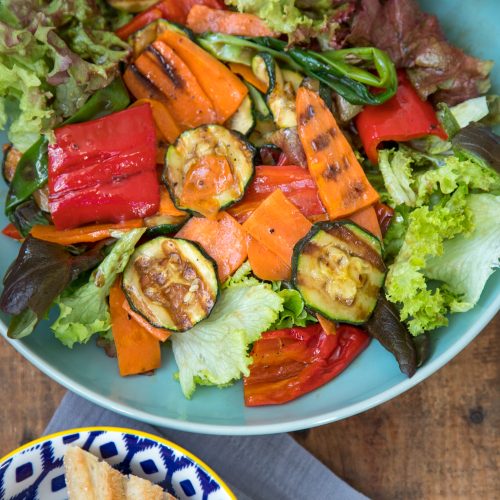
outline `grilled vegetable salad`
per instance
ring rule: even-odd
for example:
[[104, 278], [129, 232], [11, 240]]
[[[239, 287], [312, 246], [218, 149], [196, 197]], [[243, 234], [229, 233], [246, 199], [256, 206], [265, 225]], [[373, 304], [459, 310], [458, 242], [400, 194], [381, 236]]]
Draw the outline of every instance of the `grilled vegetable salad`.
[[[472, 58], [444, 40], [437, 22], [418, 10], [414, 0], [324, 2], [207, 0], [115, 1], [32, 1], [19, 4], [8, 0], [0, 9], [0, 124], [8, 130], [10, 143], [4, 146], [3, 175], [9, 187], [4, 210], [11, 222], [2, 233], [21, 242], [19, 254], [4, 277], [0, 309], [12, 316], [7, 334], [16, 340], [31, 334], [53, 306], [59, 313], [51, 328], [56, 338], [70, 349], [93, 338], [116, 354], [121, 376], [149, 373], [161, 366], [162, 345], [173, 350], [183, 394], [190, 399], [198, 385], [224, 387], [243, 377], [245, 405], [254, 406], [285, 403], [324, 385], [353, 362], [374, 337], [393, 354], [402, 372], [411, 377], [429, 354], [428, 332], [447, 325], [448, 315], [472, 309], [500, 259], [500, 140], [489, 127], [499, 123], [499, 96], [487, 95], [491, 63]], [[405, 13], [404, 21], [384, 30], [371, 25]], [[425, 51], [435, 57], [437, 67], [419, 67], [419, 54]]]

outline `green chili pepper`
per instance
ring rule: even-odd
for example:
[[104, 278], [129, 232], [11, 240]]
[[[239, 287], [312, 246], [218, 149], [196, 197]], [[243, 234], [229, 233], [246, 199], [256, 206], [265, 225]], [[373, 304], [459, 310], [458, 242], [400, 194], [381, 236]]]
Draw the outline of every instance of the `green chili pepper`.
[[130, 101], [128, 92], [121, 78], [116, 78], [111, 84], [92, 95], [80, 110], [76, 112], [73, 116], [67, 119], [62, 125], [78, 123], [87, 121], [99, 118], [117, 111], [123, 110], [129, 105]]
[[6, 200], [5, 211], [6, 215], [11, 215], [17, 206], [28, 199], [36, 190], [40, 188], [47, 182], [48, 172], [48, 140], [45, 136], [41, 136], [22, 156], [16, 168], [14, 176], [10, 184]]
[[[22, 155], [9, 188], [6, 200], [5, 213], [11, 218], [17, 206], [29, 199], [34, 192], [44, 186], [48, 179], [48, 140], [46, 136], [42, 136]], [[80, 110], [61, 124], [65, 125], [92, 120], [123, 109], [128, 105], [130, 101], [128, 93], [121, 78], [116, 78], [111, 84], [92, 95]]]
[[[394, 65], [386, 53], [373, 47], [348, 49], [327, 51], [322, 53], [301, 49], [296, 47], [288, 48], [286, 42], [270, 37], [247, 38], [228, 35], [208, 34], [198, 38], [198, 43], [206, 50], [219, 59], [228, 62], [235, 62], [250, 65], [253, 57], [259, 52], [267, 52], [280, 62], [295, 70], [301, 71], [307, 75], [320, 81], [325, 85], [334, 90], [352, 104], [367, 104], [376, 105], [384, 102], [395, 94], [397, 87], [397, 77]], [[382, 92], [372, 93], [368, 87], [384, 88]], [[370, 69], [375, 69], [376, 74], [370, 73]]]

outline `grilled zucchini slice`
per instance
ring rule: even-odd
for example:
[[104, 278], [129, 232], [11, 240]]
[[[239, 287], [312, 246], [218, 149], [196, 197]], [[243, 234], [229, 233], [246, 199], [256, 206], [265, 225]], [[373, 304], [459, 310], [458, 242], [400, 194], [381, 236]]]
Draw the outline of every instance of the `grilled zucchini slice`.
[[255, 127], [256, 121], [255, 112], [251, 98], [247, 95], [238, 109], [229, 119], [226, 123], [227, 128], [234, 130], [246, 136], [252, 132]]
[[146, 233], [147, 236], [156, 236], [173, 234], [180, 230], [180, 229], [189, 218], [189, 214], [176, 216], [170, 215], [155, 215], [144, 219], [144, 222], [147, 228]]
[[264, 53], [260, 53], [253, 58], [252, 63], [252, 69], [257, 78], [268, 84], [268, 90], [266, 96], [267, 103], [276, 124], [280, 128], [287, 128], [297, 126], [295, 95], [293, 84], [284, 80], [281, 70], [270, 54]]
[[218, 294], [218, 282], [215, 262], [202, 251], [198, 245], [190, 241], [177, 238], [158, 237], [137, 248], [131, 257], [124, 271], [122, 286], [131, 308], [142, 316], [153, 326], [174, 331], [186, 331], [209, 315], [216, 301]]
[[241, 199], [254, 173], [255, 148], [243, 136], [220, 125], [205, 125], [183, 132], [174, 144], [169, 147], [167, 152], [163, 178], [177, 208], [210, 217], [215, 217], [218, 212]]
[[190, 30], [184, 27], [168, 21], [164, 19], [159, 19], [150, 23], [130, 36], [128, 40], [129, 45], [131, 45], [133, 52], [133, 59], [135, 59], [164, 32], [170, 30], [182, 35], [188, 36], [190, 39], [194, 40], [194, 35]]
[[308, 234], [296, 244], [292, 259], [292, 284], [301, 294], [307, 306], [333, 321], [357, 324], [362, 324], [368, 320], [376, 305], [380, 289], [384, 282], [386, 270], [382, 257], [382, 249], [379, 239], [350, 221], [322, 222], [315, 224]]

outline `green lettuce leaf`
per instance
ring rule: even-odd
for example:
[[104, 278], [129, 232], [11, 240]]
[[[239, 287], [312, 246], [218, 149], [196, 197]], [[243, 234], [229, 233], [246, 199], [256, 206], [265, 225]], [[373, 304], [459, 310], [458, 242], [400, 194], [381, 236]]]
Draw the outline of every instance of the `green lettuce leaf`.
[[410, 331], [414, 336], [424, 332], [447, 324], [446, 314], [457, 298], [445, 288], [431, 288], [424, 272], [428, 261], [431, 257], [442, 256], [444, 251], [444, 242], [459, 234], [469, 235], [473, 227], [472, 215], [467, 203], [467, 188], [462, 186], [450, 196], [443, 198], [440, 203], [432, 208], [425, 206], [415, 209], [409, 216], [408, 228], [401, 249], [394, 262], [389, 268], [385, 285], [387, 298], [391, 301], [400, 305], [400, 318], [407, 323]]
[[325, 28], [327, 16], [332, 11], [332, 2], [328, 0], [309, 1], [291, 0], [226, 0], [226, 4], [232, 6], [236, 7], [239, 12], [251, 13], [261, 18], [275, 32], [289, 35], [293, 38], [298, 31], [307, 32], [310, 37], [314, 32], [318, 33]]
[[142, 228], [132, 230], [122, 235], [102, 262], [92, 274], [88, 282], [76, 289], [72, 288], [62, 293], [56, 302], [60, 310], [59, 316], [51, 327], [57, 337], [65, 346], [72, 348], [75, 343], [86, 343], [95, 333], [108, 331], [111, 327], [110, 316], [107, 300], [110, 289], [119, 273], [123, 271], [137, 243], [146, 230]]
[[456, 156], [435, 156], [423, 154], [401, 145], [398, 150], [379, 150], [379, 166], [389, 197], [389, 201], [392, 206], [405, 205], [409, 207], [418, 207], [429, 204], [434, 194], [450, 194], [460, 185], [465, 185], [471, 190], [479, 190], [487, 192], [500, 190], [500, 175], [492, 169], [471, 158], [460, 158]]
[[317, 322], [316, 317], [308, 313], [305, 308], [305, 304], [301, 295], [297, 290], [285, 288], [277, 291], [277, 294], [283, 299], [283, 310], [281, 311], [277, 320], [273, 325], [271, 329], [273, 330], [277, 329], [290, 328], [294, 326], [305, 326], [312, 322]]
[[48, 3], [38, 0], [28, 0], [24, 2], [5, 0], [0, 11], [0, 128], [9, 127], [9, 140], [23, 153], [43, 133], [47, 133], [78, 110], [94, 92], [107, 86], [119, 73], [119, 63], [127, 58], [131, 48], [110, 31], [94, 0], [60, 0]]
[[276, 320], [283, 307], [283, 299], [266, 284], [254, 284], [244, 283], [230, 286], [222, 290], [221, 294], [210, 316], [186, 332], [176, 333], [171, 336], [173, 351], [179, 371], [178, 375], [183, 393], [188, 399], [192, 396], [197, 385], [206, 385], [225, 386], [249, 373], [248, 367], [251, 362], [248, 352], [250, 344], [256, 341]]
[[492, 169], [486, 167], [470, 159], [460, 160], [455, 156], [451, 156], [446, 158], [444, 165], [438, 168], [429, 170], [421, 174], [416, 177], [415, 188], [417, 194], [416, 205], [419, 206], [429, 203], [431, 196], [434, 192], [439, 191], [444, 194], [449, 194], [456, 190], [459, 185], [464, 185], [468, 186], [469, 190], [475, 189], [487, 192], [500, 189], [500, 175]]
[[389, 194], [391, 200], [394, 205], [404, 204], [410, 206], [415, 206], [416, 202], [416, 195], [412, 187], [414, 181], [412, 169], [413, 158], [401, 150], [381, 150], [379, 153], [379, 168], [382, 174], [386, 188]]
[[500, 197], [489, 194], [472, 194], [467, 199], [467, 210], [471, 213], [474, 230], [469, 234], [461, 234], [450, 240], [444, 241], [442, 254], [431, 257], [427, 262], [425, 268], [425, 274], [428, 278], [445, 282], [448, 290], [459, 297], [450, 307], [451, 312], [462, 312], [470, 309], [476, 304], [489, 277], [499, 265], [500, 257]]

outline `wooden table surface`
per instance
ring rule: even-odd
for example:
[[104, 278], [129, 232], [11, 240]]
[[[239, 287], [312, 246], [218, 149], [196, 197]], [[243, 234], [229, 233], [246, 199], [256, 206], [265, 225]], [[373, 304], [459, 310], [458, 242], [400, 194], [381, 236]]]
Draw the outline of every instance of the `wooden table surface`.
[[[499, 349], [500, 315], [497, 316], [479, 337], [443, 369], [408, 392], [391, 401], [360, 415], [318, 428], [293, 434], [296, 439], [338, 475], [370, 497], [384, 499], [488, 499], [499, 498], [500, 486], [500, 446]], [[2, 384], [0, 395], [0, 457], [21, 444], [40, 436], [65, 390], [33, 367], [11, 348], [4, 340], [0, 338], [0, 377]]]

